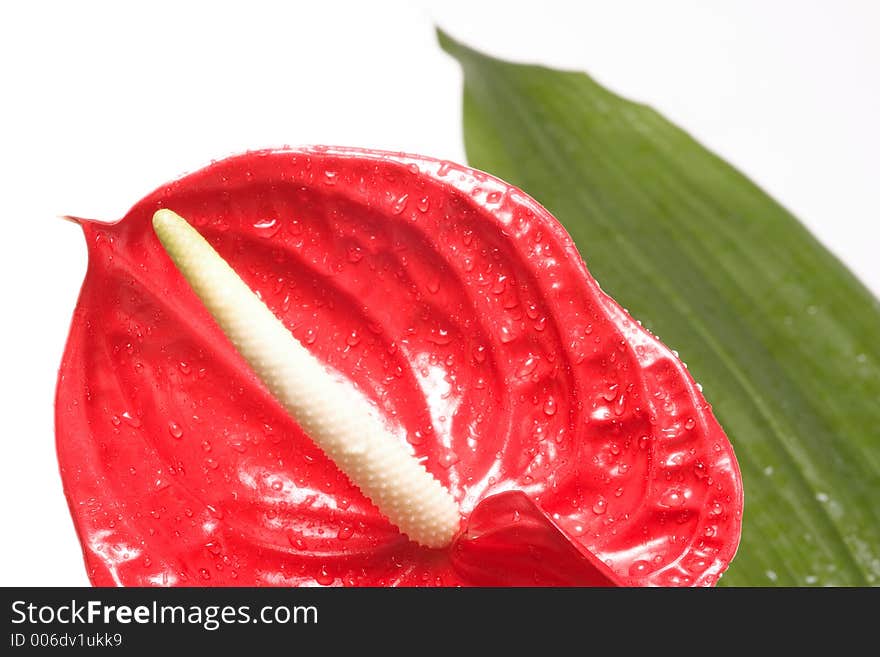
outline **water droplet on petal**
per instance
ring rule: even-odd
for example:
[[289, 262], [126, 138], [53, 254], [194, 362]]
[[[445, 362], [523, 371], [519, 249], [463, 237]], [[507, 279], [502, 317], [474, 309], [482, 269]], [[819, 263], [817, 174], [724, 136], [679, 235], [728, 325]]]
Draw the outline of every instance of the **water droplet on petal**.
[[525, 378], [531, 375], [537, 368], [539, 357], [530, 354], [517, 371], [516, 376], [519, 378]]
[[408, 200], [408, 194], [404, 194], [393, 201], [391, 208], [392, 214], [397, 215], [402, 213], [406, 207]]
[[660, 497], [659, 502], [660, 506], [669, 507], [667, 508], [679, 507], [683, 505], [685, 501], [685, 496], [679, 488], [670, 488]]
[[618, 391], [618, 384], [613, 384], [609, 386], [607, 391], [603, 392], [601, 396], [607, 401], [610, 402], [614, 401], [617, 397]]
[[444, 345], [448, 344], [452, 341], [452, 337], [449, 333], [447, 329], [441, 328], [433, 332], [428, 336], [428, 340], [438, 345]]
[[269, 239], [274, 236], [278, 231], [280, 227], [280, 222], [275, 218], [267, 218], [256, 221], [253, 226], [258, 236]]
[[441, 467], [447, 469], [459, 461], [458, 455], [454, 452], [450, 451], [440, 456], [438, 460]]
[[139, 418], [132, 416], [127, 410], [121, 416], [126, 423], [132, 427], [137, 428], [141, 426], [141, 422]]
[[650, 569], [650, 562], [643, 560], [637, 560], [632, 563], [628, 571], [630, 576], [637, 576], [644, 575], [648, 573]]
[[607, 502], [604, 497], [600, 496], [593, 505], [592, 510], [595, 514], [600, 515], [605, 513], [607, 509]]
[[335, 578], [327, 572], [327, 567], [323, 565], [319, 573], [315, 578], [317, 583], [323, 586], [329, 586], [334, 582]]
[[177, 422], [171, 421], [168, 424], [168, 430], [171, 436], [176, 439], [181, 439], [183, 435], [183, 429]]

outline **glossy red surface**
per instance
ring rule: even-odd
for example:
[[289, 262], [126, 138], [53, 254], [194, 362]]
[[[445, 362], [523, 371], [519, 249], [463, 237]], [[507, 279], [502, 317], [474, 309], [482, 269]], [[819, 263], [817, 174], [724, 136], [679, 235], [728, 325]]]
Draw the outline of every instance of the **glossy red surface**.
[[[733, 450], [692, 378], [679, 360], [598, 288], [564, 229], [537, 202], [495, 178], [451, 163], [401, 154], [318, 148], [248, 153], [221, 161], [155, 191], [114, 225], [83, 221], [90, 262], [61, 368], [56, 403], [57, 446], [63, 481], [91, 579], [95, 585], [519, 585], [534, 584], [713, 585], [736, 551], [741, 528], [742, 486]], [[357, 384], [408, 437], [414, 451], [460, 502], [463, 532], [450, 549], [429, 551], [405, 540], [320, 452], [270, 395], [223, 336], [161, 248], [150, 226], [151, 214], [166, 206], [191, 221], [314, 354]]]

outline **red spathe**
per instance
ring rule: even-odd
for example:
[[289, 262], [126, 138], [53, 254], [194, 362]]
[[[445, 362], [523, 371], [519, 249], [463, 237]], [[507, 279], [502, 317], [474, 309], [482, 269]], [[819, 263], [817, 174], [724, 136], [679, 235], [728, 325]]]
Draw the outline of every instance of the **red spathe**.
[[[223, 160], [155, 191], [114, 225], [82, 221], [89, 249], [89, 264], [60, 371], [56, 405], [57, 448], [65, 490], [94, 585], [713, 585], [736, 552], [741, 530], [742, 484], [732, 448], [684, 365], [598, 288], [561, 224], [526, 194], [484, 173], [428, 158], [363, 150], [316, 148], [252, 152]], [[461, 506], [463, 532], [448, 550], [423, 549], [403, 537], [320, 451], [275, 401], [220, 331], [162, 249], [150, 226], [153, 212], [165, 206], [188, 219], [317, 357], [355, 383], [379, 408]]]

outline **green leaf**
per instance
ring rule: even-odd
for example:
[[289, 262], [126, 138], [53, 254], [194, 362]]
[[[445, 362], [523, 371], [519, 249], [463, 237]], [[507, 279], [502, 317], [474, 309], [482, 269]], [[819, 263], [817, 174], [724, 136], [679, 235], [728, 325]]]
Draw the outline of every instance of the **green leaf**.
[[734, 445], [743, 474], [745, 494], [744, 529], [739, 551], [722, 581], [726, 585], [880, 585], [880, 303], [794, 217], [746, 177], [646, 105], [620, 98], [582, 73], [505, 62], [480, 54], [439, 32], [440, 45], [460, 62], [464, 72], [464, 133], [469, 164], [519, 186], [548, 208], [566, 227], [602, 287], [687, 361]]

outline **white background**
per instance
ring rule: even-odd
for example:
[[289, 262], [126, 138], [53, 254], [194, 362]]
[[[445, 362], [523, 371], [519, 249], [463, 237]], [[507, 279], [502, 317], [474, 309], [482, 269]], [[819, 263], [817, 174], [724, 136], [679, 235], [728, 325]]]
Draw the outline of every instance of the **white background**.
[[157, 185], [219, 157], [248, 148], [319, 143], [403, 150], [464, 161], [460, 114], [461, 78], [457, 65], [437, 47], [432, 27], [437, 22], [459, 39], [497, 56], [587, 71], [618, 92], [653, 105], [740, 168], [800, 217], [876, 293], [880, 293], [878, 158], [880, 151], [880, 2], [678, 1], [572, 2], [287, 2], [192, 3], [151, 1], [132, 9], [133, 3], [3, 3], [0, 13], [0, 162], [3, 316], [0, 326], [0, 402], [2, 406], [0, 461], [0, 585], [82, 585], [88, 583], [60, 484], [55, 457], [52, 402], [57, 369], [85, 265], [85, 247], [77, 226], [56, 219], [63, 213], [114, 220]]

